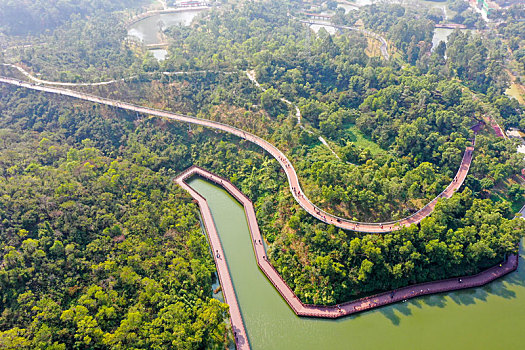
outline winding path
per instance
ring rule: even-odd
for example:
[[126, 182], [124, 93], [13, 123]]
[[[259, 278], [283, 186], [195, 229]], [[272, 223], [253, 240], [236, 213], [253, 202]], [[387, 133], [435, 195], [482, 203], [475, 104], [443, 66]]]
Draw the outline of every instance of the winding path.
[[[123, 78], [99, 82], [91, 83], [83, 83], [63, 82], [46, 80], [40, 79], [36, 77], [23, 68], [17, 65], [5, 63], [1, 65], [13, 68], [17, 70], [29, 79], [37, 83], [48, 85], [71, 87], [104, 86], [102, 85], [107, 85], [134, 79], [140, 77], [137, 75], [135, 75]], [[167, 71], [161, 72], [150, 72], [145, 74], [151, 75], [160, 74], [168, 76], [177, 75], [182, 75], [203, 74], [210, 73], [233, 74], [237, 72], [220, 71], [206, 70], [197, 70], [195, 71], [179, 71], [171, 72]]]
[[313, 204], [306, 196], [301, 188], [297, 174], [290, 160], [275, 146], [263, 139], [255, 135], [232, 126], [218, 122], [137, 105], [130, 103], [119, 101], [59, 87], [37, 85], [6, 77], [0, 77], [0, 83], [66, 96], [136, 112], [199, 125], [223, 131], [234, 135], [252, 143], [262, 148], [278, 161], [287, 176], [291, 193], [300, 206], [313, 216], [326, 223], [348, 230], [371, 233], [384, 233], [393, 231], [419, 222], [431, 214], [435, 206], [440, 198], [450, 198], [462, 185], [468, 173], [472, 159], [474, 145], [468, 146], [465, 151], [460, 167], [454, 179], [443, 192], [416, 213], [406, 218], [396, 221], [381, 223], [358, 222], [338, 217], [322, 210]]
[[[206, 213], [210, 211], [206, 200], [186, 183], [187, 179], [196, 175], [200, 176], [221, 186], [226, 190], [243, 205], [246, 216], [257, 263], [259, 267], [295, 313], [300, 316], [324, 318], [338, 318], [420, 296], [482, 286], [517, 269], [519, 259], [519, 255], [512, 255], [505, 261], [476, 275], [418, 284], [343, 303], [338, 305], [326, 306], [311, 305], [302, 303], [268, 260], [256, 218], [255, 212], [252, 201], [247, 197], [229, 181], [196, 166], [192, 166], [179, 175], [175, 180], [178, 184], [188, 191], [199, 203], [201, 212]], [[211, 214], [203, 216], [213, 251], [220, 251], [220, 256], [224, 256]], [[226, 264], [221, 259], [216, 259], [218, 269], [220, 274], [229, 275]], [[236, 295], [230, 280], [229, 284], [223, 285], [223, 291], [228, 295]], [[232, 316], [232, 322], [238, 322], [233, 329], [239, 329], [243, 319]], [[238, 308], [236, 300], [234, 306], [229, 307], [233, 310]]]
[[[290, 105], [294, 107], [296, 113], [297, 123], [300, 127], [304, 129], [304, 128], [301, 124], [301, 114], [300, 110], [297, 105], [294, 104], [290, 101], [283, 97], [279, 99], [288, 105]], [[256, 86], [258, 88], [263, 91], [267, 91], [264, 87], [260, 85], [256, 78], [256, 74], [254, 70], [248, 70], [250, 71], [246, 71], [246, 75], [250, 81], [252, 81]], [[306, 130], [307, 132], [312, 133], [311, 131]]]
[[[2, 65], [15, 69], [34, 82], [47, 85], [51, 85], [72, 87], [99, 86], [108, 85], [133, 79], [138, 77], [138, 75], [129, 76], [129, 77], [105, 81], [93, 83], [78, 83], [54, 81], [39, 79], [23, 68], [17, 65], [3, 63]], [[198, 70], [196, 71], [182, 71], [170, 72], [166, 71], [158, 73], [168, 76], [177, 75], [187, 75], [209, 73], [215, 73], [228, 74], [243, 73], [241, 72], [224, 71], [202, 70]], [[283, 102], [294, 107], [296, 113], [295, 114], [298, 126], [310, 134], [314, 133], [310, 130], [306, 129], [301, 123], [301, 112], [297, 105], [294, 104], [290, 101], [284, 98], [280, 98]], [[260, 85], [256, 79], [254, 70], [244, 72], [250, 81], [256, 85], [261, 91], [267, 91], [264, 87]], [[333, 150], [322, 136], [317, 137], [339, 161], [342, 159]], [[150, 72], [149, 75], [157, 74], [157, 72]]]

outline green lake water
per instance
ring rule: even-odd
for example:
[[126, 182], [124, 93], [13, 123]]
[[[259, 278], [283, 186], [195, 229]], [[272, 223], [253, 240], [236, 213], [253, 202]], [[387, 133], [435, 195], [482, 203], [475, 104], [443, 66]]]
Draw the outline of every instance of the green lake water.
[[256, 265], [243, 207], [224, 190], [199, 178], [190, 181], [191, 186], [207, 199], [221, 239], [252, 349], [479, 349], [525, 349], [523, 334], [525, 327], [525, 279], [524, 256], [522, 252], [518, 271], [485, 287], [481, 288], [420, 298], [337, 320], [327, 320], [300, 318], [296, 316]]

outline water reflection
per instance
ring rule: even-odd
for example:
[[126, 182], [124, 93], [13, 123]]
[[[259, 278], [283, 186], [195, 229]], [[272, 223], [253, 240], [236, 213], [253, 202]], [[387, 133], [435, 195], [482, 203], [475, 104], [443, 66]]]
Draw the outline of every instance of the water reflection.
[[191, 10], [180, 12], [158, 14], [150, 17], [148, 17], [133, 24], [128, 29], [128, 35], [139, 38], [145, 45], [158, 44], [163, 43], [159, 36], [159, 32], [165, 30], [165, 29], [175, 25], [188, 26], [196, 15], [202, 11], [201, 9], [198, 10]]
[[168, 51], [164, 49], [153, 49], [149, 50], [158, 61], [160, 61], [165, 60], [167, 55]]

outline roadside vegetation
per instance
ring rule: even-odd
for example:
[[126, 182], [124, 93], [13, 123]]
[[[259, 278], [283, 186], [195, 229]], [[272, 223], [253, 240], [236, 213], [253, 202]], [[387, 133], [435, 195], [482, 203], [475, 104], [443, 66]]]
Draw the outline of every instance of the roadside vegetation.
[[[292, 160], [308, 196], [323, 209], [351, 219], [380, 222], [409, 216], [437, 195], [453, 180], [466, 146], [474, 140], [473, 126], [479, 126], [473, 163], [464, 187], [450, 199], [440, 201], [433, 215], [417, 225], [388, 234], [372, 235], [343, 231], [313, 219], [294, 201], [278, 163], [251, 144], [221, 133], [82, 102], [0, 85], [0, 340], [14, 348], [37, 348], [52, 344], [57, 348], [219, 348], [228, 342], [227, 306], [211, 298], [214, 265], [199, 226], [197, 208], [183, 191], [172, 184], [173, 176], [194, 163], [229, 179], [254, 201], [261, 230], [269, 246], [269, 259], [304, 303], [331, 304], [408, 284], [475, 273], [514, 253], [525, 229], [523, 220], [513, 220], [516, 209], [523, 201], [524, 187], [515, 175], [525, 166], [512, 141], [496, 137], [489, 126], [483, 126], [488, 114], [506, 126], [523, 126], [523, 108], [502, 94], [508, 85], [500, 46], [490, 36], [455, 32], [448, 43], [431, 51], [433, 19], [397, 5], [382, 4], [333, 18], [339, 23], [352, 26], [358, 20], [386, 37], [397, 53], [391, 61], [367, 56], [368, 39], [358, 32], [344, 32], [331, 36], [322, 28], [317, 35], [286, 13], [301, 1], [228, 2], [200, 17], [191, 27], [171, 27], [164, 32], [170, 39], [169, 58], [159, 63], [126, 42], [123, 21], [114, 12], [98, 17], [66, 18], [47, 38], [51, 44], [46, 48], [21, 49], [7, 59], [20, 58], [22, 64], [50, 79], [70, 81], [97, 81], [137, 74], [135, 80], [82, 90], [110, 97], [229, 123], [262, 136], [284, 151]], [[303, 121], [298, 125], [293, 107], [279, 100], [282, 96], [299, 107]], [[244, 74], [251, 69], [266, 91], [256, 87]], [[319, 140], [320, 135], [332, 145], [338, 159]], [[7, 67], [0, 66], [1, 74], [14, 74]], [[190, 72], [170, 76], [161, 72]], [[59, 42], [72, 44], [66, 51]]]

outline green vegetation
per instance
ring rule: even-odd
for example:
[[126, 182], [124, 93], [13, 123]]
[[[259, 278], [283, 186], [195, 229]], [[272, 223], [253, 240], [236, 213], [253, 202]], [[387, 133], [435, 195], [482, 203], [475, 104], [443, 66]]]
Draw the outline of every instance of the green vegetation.
[[97, 16], [111, 11], [120, 10], [134, 6], [140, 5], [144, 1], [136, 0], [85, 0], [79, 1], [73, 0], [51, 1], [42, 0], [26, 1], [0, 0], [0, 32], [12, 35], [24, 35], [30, 33], [35, 33], [54, 29], [67, 22], [68, 20], [82, 18], [89, 16]]
[[[59, 98], [2, 85], [0, 89], [0, 315], [0, 340], [14, 348], [37, 348], [53, 344], [58, 348], [219, 348], [228, 342], [226, 306], [211, 298], [213, 264], [198, 223], [197, 208], [171, 181], [174, 175], [194, 163], [228, 178], [255, 202], [258, 220], [268, 244], [271, 261], [304, 302], [328, 304], [408, 284], [478, 272], [512, 254], [524, 232], [523, 221], [513, 220], [513, 208], [523, 201], [523, 188], [508, 180], [524, 166], [511, 141], [494, 137], [489, 126], [482, 128], [477, 138], [475, 157], [464, 188], [451, 199], [440, 201], [433, 216], [418, 225], [380, 236], [345, 232], [312, 219], [293, 199], [278, 164], [253, 145], [229, 135], [63, 98]], [[5, 61], [19, 61], [48, 78], [71, 81], [97, 81], [137, 74], [133, 81], [82, 89], [101, 95], [224, 122], [258, 134], [282, 149], [291, 158], [309, 198], [326, 210], [345, 217], [378, 222], [409, 216], [441, 192], [455, 176], [465, 148], [475, 138], [472, 128], [490, 114], [507, 126], [523, 125], [523, 109], [502, 95], [507, 83], [500, 46], [492, 37], [456, 32], [447, 44], [430, 51], [434, 19], [396, 5], [377, 5], [344, 15], [338, 12], [333, 21], [353, 26], [360, 19], [365, 27], [382, 33], [396, 49], [396, 59], [388, 61], [366, 55], [367, 39], [359, 32], [351, 31], [332, 36], [322, 29], [316, 36], [309, 28], [286, 14], [301, 1], [228, 2], [199, 19], [192, 27], [171, 27], [164, 32], [170, 40], [168, 59], [154, 63], [142, 50], [127, 44], [123, 19], [114, 13], [84, 18], [65, 18], [51, 34], [39, 33], [49, 46], [19, 49], [4, 56]], [[302, 127], [298, 126], [293, 108], [280, 101], [281, 96], [295, 103], [302, 113]], [[244, 72], [253, 69], [265, 92], [249, 81]], [[338, 160], [318, 141], [324, 136], [342, 159]], [[180, 71], [196, 73], [171, 75], [162, 73]], [[2, 66], [3, 74], [14, 74]]]
[[385, 152], [377, 143], [372, 141], [362, 133], [357, 126], [353, 125], [346, 129], [346, 132], [349, 136], [350, 141], [357, 146], [362, 148], [367, 149], [374, 155], [378, 155]]
[[[185, 193], [172, 182], [173, 172], [166, 170], [153, 171], [143, 165], [153, 162], [152, 158], [139, 155], [140, 144], [133, 141], [133, 128], [129, 117], [115, 123], [86, 108], [74, 110], [25, 91], [14, 93], [2, 85], [2, 105], [0, 160], [0, 221], [0, 286], [2, 302], [0, 321], [0, 339], [3, 348], [13, 349], [53, 347], [57, 349], [200, 348], [223, 347], [227, 340], [227, 306], [210, 297], [214, 268], [205, 237], [201, 231], [196, 208]], [[116, 145], [123, 139], [129, 139], [128, 155], [118, 154]], [[85, 138], [85, 132], [102, 137], [94, 140]], [[34, 106], [40, 113], [31, 112]]]
[[86, 78], [96, 81], [103, 81], [135, 74], [142, 64], [141, 53], [133, 47], [132, 43], [127, 41], [122, 42], [122, 38], [127, 35], [126, 28], [118, 16], [111, 14], [101, 14], [88, 20], [75, 20], [54, 31], [53, 36], [44, 39], [46, 44], [18, 50], [20, 63], [29, 65], [33, 71], [42, 73], [46, 77], [56, 80], [70, 82], [83, 82]]
[[[415, 283], [475, 273], [500, 261], [503, 255], [516, 249], [524, 226], [522, 221], [510, 220], [512, 213], [507, 202], [493, 203], [489, 200], [472, 199], [472, 191], [468, 189], [448, 200], [439, 202], [432, 217], [425, 219], [420, 225], [381, 235], [357, 235], [330, 227], [326, 229], [308, 218], [304, 213], [298, 210], [289, 222], [300, 223], [300, 228], [292, 234], [281, 237], [269, 256], [275, 260], [282, 274], [302, 300], [309, 303], [332, 304], [381, 290], [387, 290]], [[297, 216], [299, 220], [292, 220]]]

